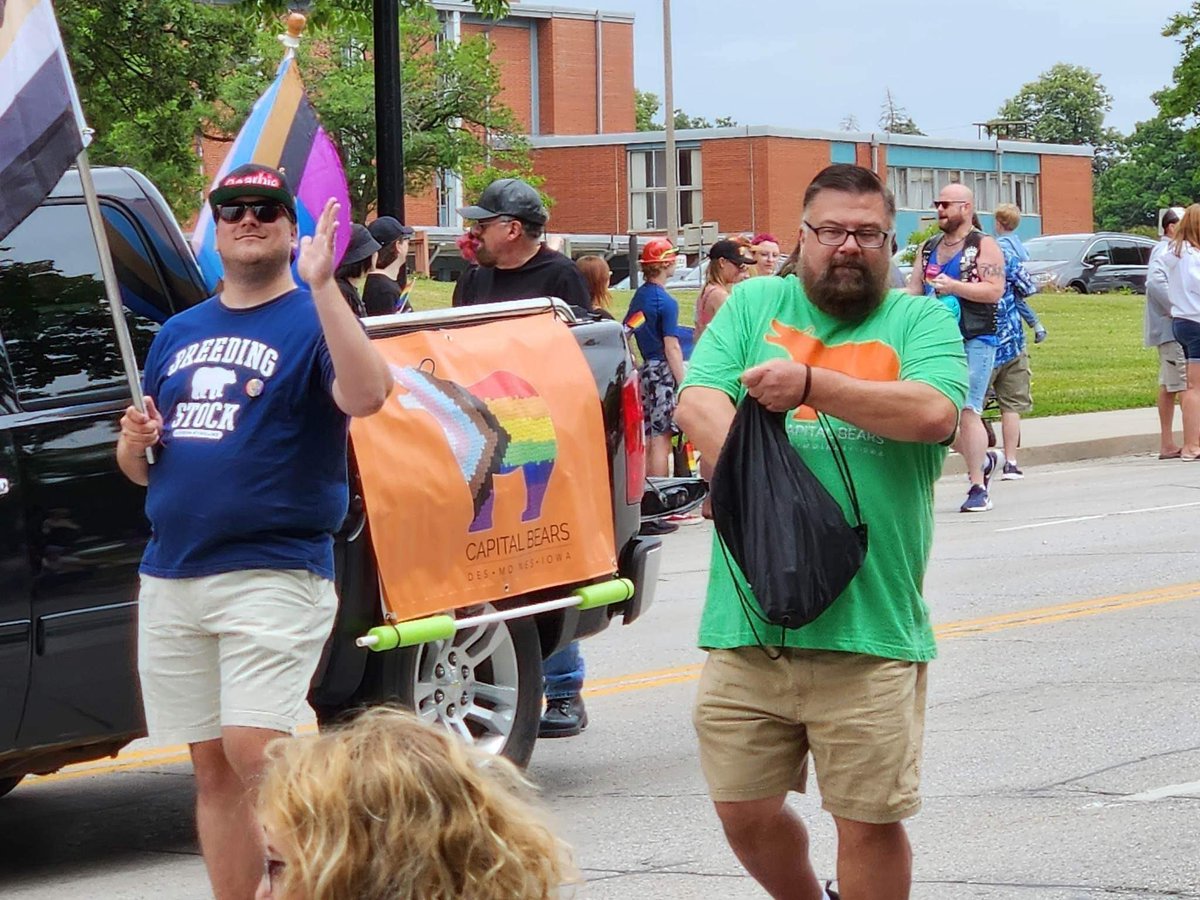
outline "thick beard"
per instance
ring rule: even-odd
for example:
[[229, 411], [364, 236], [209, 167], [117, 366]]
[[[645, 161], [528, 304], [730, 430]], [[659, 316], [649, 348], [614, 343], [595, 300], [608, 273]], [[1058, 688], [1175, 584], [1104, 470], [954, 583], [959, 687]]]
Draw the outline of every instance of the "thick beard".
[[881, 266], [879, 272], [873, 272], [865, 262], [859, 260], [840, 263], [831, 263], [825, 271], [817, 273], [802, 263], [802, 279], [806, 294], [810, 301], [825, 313], [840, 320], [852, 323], [862, 322], [881, 305], [887, 294], [889, 271]]

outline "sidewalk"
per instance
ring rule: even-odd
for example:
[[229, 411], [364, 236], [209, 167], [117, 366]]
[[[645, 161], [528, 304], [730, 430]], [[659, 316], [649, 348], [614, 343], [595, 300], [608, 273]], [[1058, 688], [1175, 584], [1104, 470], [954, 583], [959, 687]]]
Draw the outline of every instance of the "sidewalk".
[[[1025, 419], [1021, 423], [1021, 443], [1018, 460], [1021, 467], [1145, 453], [1157, 453], [1159, 446], [1159, 428], [1156, 408], [1144, 408]], [[947, 458], [943, 475], [959, 475], [965, 472], [964, 460], [955, 453]], [[1180, 440], [1181, 414], [1177, 409], [1175, 419], [1177, 444]], [[997, 419], [993, 424], [998, 443], [997, 450], [1001, 449], [1000, 423]]]

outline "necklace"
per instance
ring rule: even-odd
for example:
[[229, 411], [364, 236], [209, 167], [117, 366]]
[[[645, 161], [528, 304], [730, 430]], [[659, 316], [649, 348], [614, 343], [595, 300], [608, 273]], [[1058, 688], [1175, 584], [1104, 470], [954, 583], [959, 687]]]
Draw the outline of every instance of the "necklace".
[[953, 241], [943, 238], [941, 246], [949, 247], [956, 246], [964, 242], [966, 235], [958, 239]]

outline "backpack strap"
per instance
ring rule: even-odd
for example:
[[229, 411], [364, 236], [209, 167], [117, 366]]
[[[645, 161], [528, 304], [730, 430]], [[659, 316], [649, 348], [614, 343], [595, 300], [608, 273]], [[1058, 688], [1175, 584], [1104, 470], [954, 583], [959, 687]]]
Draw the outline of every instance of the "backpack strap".
[[928, 266], [929, 261], [944, 235], [940, 233], [929, 238], [921, 246], [922, 273]]

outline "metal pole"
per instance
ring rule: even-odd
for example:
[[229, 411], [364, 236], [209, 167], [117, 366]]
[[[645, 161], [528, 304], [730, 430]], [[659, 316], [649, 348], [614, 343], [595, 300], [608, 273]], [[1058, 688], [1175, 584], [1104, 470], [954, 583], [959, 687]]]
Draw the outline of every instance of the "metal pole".
[[673, 243], [677, 242], [679, 230], [677, 159], [675, 140], [671, 22], [671, 0], [663, 0], [663, 44], [665, 80], [664, 91], [665, 117], [665, 168], [667, 200], [666, 204], [667, 214], [666, 228], [668, 237]]
[[[119, 284], [117, 280], [86, 149], [79, 153], [76, 162], [98, 256], [105, 290], [125, 374], [135, 407], [140, 411], [145, 412], [145, 406], [138, 367], [121, 300]], [[147, 448], [147, 462], [154, 463], [153, 448]]]
[[377, 188], [377, 214], [393, 216], [406, 223], [405, 208], [402, 123], [399, 0], [374, 0], [374, 67], [375, 89]]

